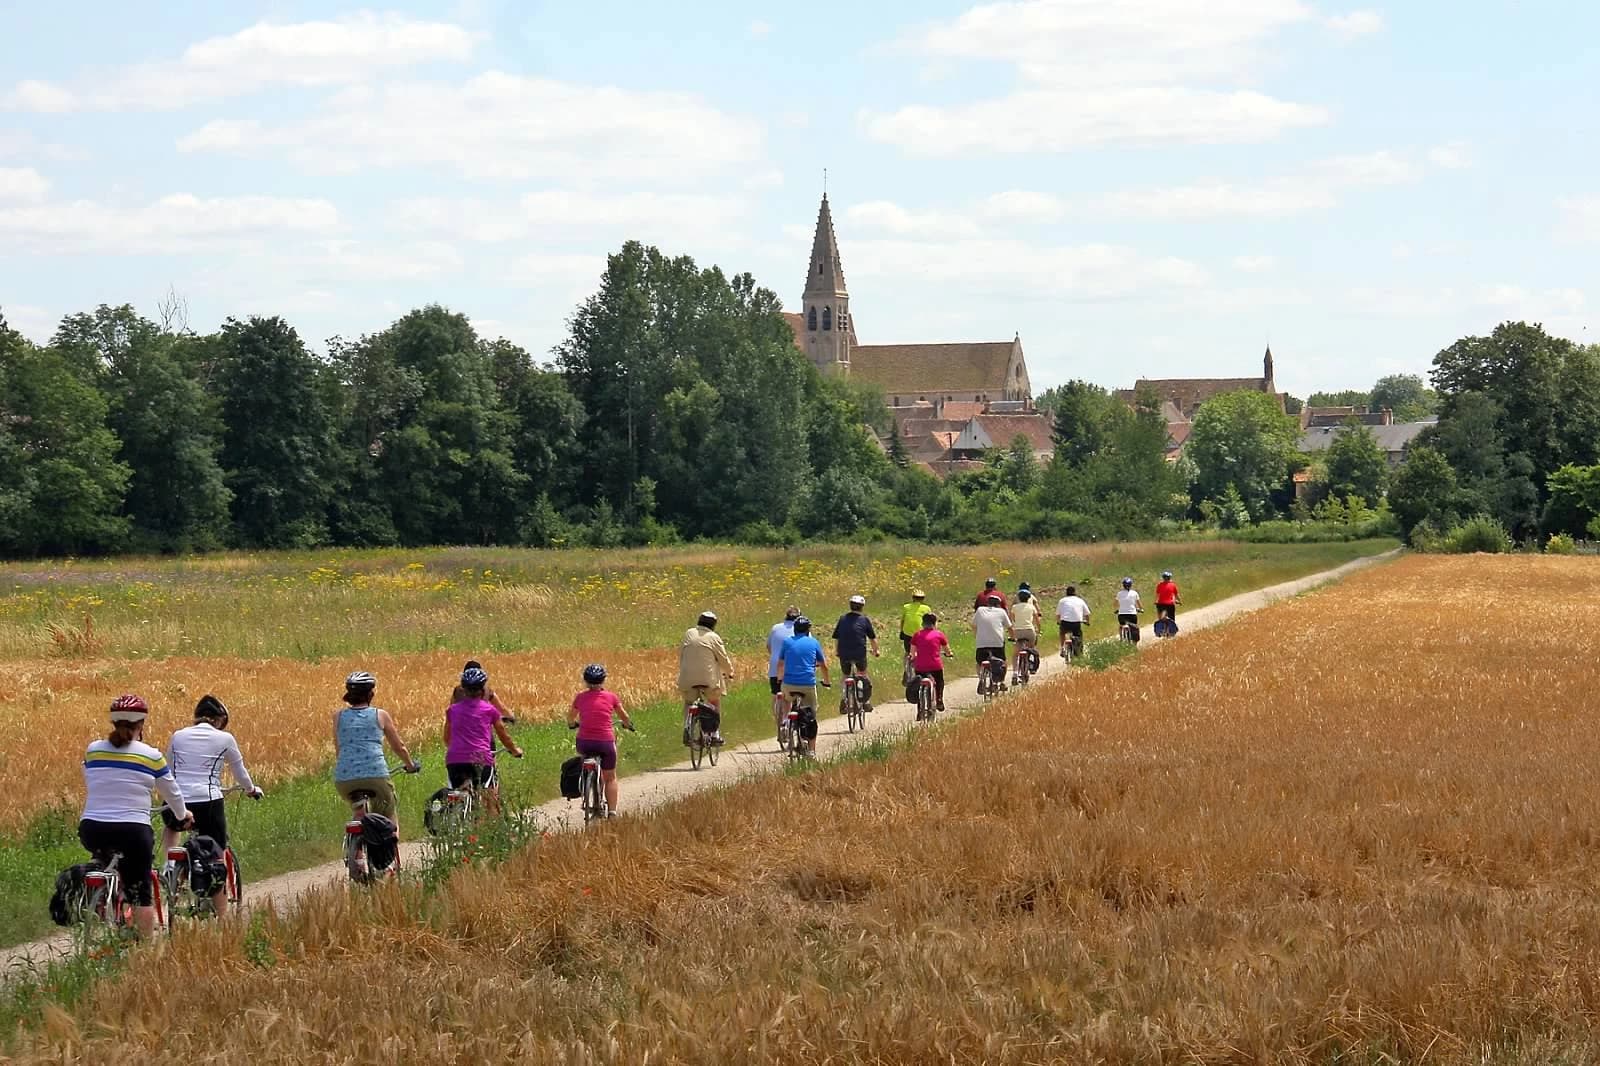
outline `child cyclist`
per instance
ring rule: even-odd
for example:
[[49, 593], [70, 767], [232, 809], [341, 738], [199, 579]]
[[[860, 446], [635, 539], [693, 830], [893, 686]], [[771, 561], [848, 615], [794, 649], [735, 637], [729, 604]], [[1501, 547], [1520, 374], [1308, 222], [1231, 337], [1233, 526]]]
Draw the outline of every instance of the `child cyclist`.
[[581, 674], [586, 687], [575, 696], [568, 717], [569, 728], [577, 730], [576, 751], [579, 756], [600, 758], [608, 817], [616, 817], [618, 813], [617, 755], [613, 716], [619, 718], [625, 728], [633, 732], [634, 726], [619, 697], [605, 687], [607, 672], [604, 665], [588, 664]]
[[470, 666], [462, 672], [460, 689], [463, 698], [453, 702], [446, 712], [442, 739], [446, 747], [446, 766], [450, 787], [458, 789], [471, 785], [480, 790], [487, 810], [493, 814], [499, 811], [498, 780], [494, 762], [493, 739], [497, 735], [513, 758], [522, 758], [523, 752], [506, 729], [501, 710], [486, 699], [488, 675], [481, 667]]

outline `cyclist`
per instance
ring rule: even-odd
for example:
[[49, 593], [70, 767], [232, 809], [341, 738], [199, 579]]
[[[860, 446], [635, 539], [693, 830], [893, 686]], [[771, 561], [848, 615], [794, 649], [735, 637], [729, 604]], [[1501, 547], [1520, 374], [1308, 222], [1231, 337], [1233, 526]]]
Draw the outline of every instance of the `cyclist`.
[[412, 757], [388, 711], [371, 706], [377, 680], [371, 673], [356, 670], [345, 678], [344, 708], [334, 711], [333, 734], [336, 751], [334, 786], [347, 802], [356, 791], [371, 791], [370, 811], [393, 820], [398, 834], [396, 795], [383, 752], [384, 740], [402, 761], [406, 774], [420, 772], [420, 765]]
[[[734, 671], [733, 664], [722, 637], [715, 632], [718, 616], [708, 609], [700, 614], [695, 625], [687, 630], [680, 645], [678, 684], [684, 708], [683, 743], [687, 747], [691, 742], [690, 731], [694, 705], [700, 697], [695, 690], [703, 687], [705, 701], [719, 710], [725, 682], [732, 679]], [[724, 743], [719, 730], [710, 735], [710, 742], [716, 746]]]
[[[228, 848], [228, 835], [224, 797], [221, 787], [222, 768], [225, 761], [234, 781], [252, 798], [259, 799], [264, 793], [253, 781], [244, 764], [236, 739], [228, 732], [229, 712], [221, 700], [207, 693], [198, 701], [194, 713], [195, 723], [175, 732], [169, 744], [170, 761], [174, 776], [183, 794], [196, 833], [213, 839], [219, 848]], [[169, 806], [163, 806], [160, 813], [163, 824], [163, 851], [177, 842], [182, 827]], [[216, 914], [223, 914], [226, 906], [225, 885], [218, 883], [212, 900]]]
[[568, 727], [577, 729], [575, 748], [579, 756], [600, 758], [602, 780], [607, 804], [607, 817], [616, 817], [618, 813], [617, 751], [613, 716], [620, 718], [625, 728], [633, 731], [634, 725], [617, 695], [604, 687], [607, 676], [605, 666], [596, 663], [587, 665], [581, 674], [586, 687], [574, 697], [568, 716]]
[[[516, 724], [516, 718], [513, 712], [506, 708], [492, 688], [486, 686], [480, 698], [491, 704], [499, 713], [502, 721], [508, 724]], [[453, 690], [450, 701], [452, 705], [469, 698], [465, 686], [458, 681]], [[464, 674], [472, 669], [484, 670], [480, 661], [468, 660], [462, 668]]]
[[190, 829], [195, 822], [185, 803], [184, 796], [163, 753], [142, 741], [148, 706], [140, 696], [123, 694], [110, 704], [111, 731], [105, 739], [90, 742], [83, 760], [86, 799], [78, 830], [79, 842], [97, 859], [119, 854], [118, 872], [125, 896], [132, 907], [136, 932], [146, 937], [153, 931], [155, 918], [152, 878], [154, 835], [150, 822], [150, 792], [153, 787], [167, 803], [180, 829]]
[[999, 606], [1003, 609], [1009, 607], [1006, 597], [997, 587], [998, 583], [994, 577], [986, 579], [984, 589], [977, 594], [974, 601], [974, 610], [987, 605], [990, 597], [997, 596], [1001, 599]]
[[1139, 615], [1142, 610], [1142, 601], [1139, 593], [1135, 590], [1132, 577], [1123, 577], [1120, 588], [1116, 595], [1119, 626], [1125, 624], [1132, 627], [1132, 640], [1136, 645], [1140, 638], [1139, 624]]
[[797, 606], [791, 604], [787, 609], [783, 620], [773, 625], [767, 637], [767, 647], [769, 654], [769, 682], [771, 694], [775, 696], [780, 693], [781, 683], [777, 670], [777, 666], [783, 643], [794, 635], [794, 620], [801, 616]]
[[816, 688], [819, 669], [823, 685], [831, 688], [831, 672], [821, 645], [811, 634], [812, 625], [808, 618], [801, 616], [795, 620], [795, 634], [784, 645], [780, 652], [779, 665], [783, 694], [789, 696], [800, 695], [800, 734], [807, 744], [807, 753], [814, 757], [818, 729], [816, 715], [818, 705]]
[[913, 636], [921, 627], [922, 616], [927, 610], [924, 590], [915, 587], [911, 593], [911, 601], [902, 606], [901, 611], [900, 637], [906, 655], [909, 659], [911, 651], [911, 641]]
[[499, 810], [498, 781], [491, 739], [497, 736], [514, 758], [523, 758], [523, 752], [510, 735], [504, 723], [502, 712], [487, 700], [488, 675], [482, 668], [469, 666], [461, 675], [459, 690], [463, 692], [464, 698], [453, 703], [446, 711], [442, 738], [446, 748], [445, 760], [449, 786], [456, 789], [474, 785], [484, 798], [485, 808], [493, 814]]
[[839, 618], [831, 635], [836, 643], [836, 652], [842, 675], [846, 677], [854, 675], [862, 678], [862, 705], [864, 710], [870, 711], [870, 681], [867, 669], [868, 646], [873, 657], [880, 657], [875, 628], [864, 610], [866, 602], [865, 597], [857, 593], [850, 598], [847, 612]]
[[[1025, 583], [1017, 592], [1017, 601], [1011, 605], [1010, 612], [1013, 637], [1017, 644], [1019, 651], [1026, 651], [1032, 656], [1037, 647], [1041, 612], [1037, 604], [1033, 600], [1031, 591]], [[1037, 669], [1036, 657], [1033, 657], [1030, 669]]]
[[923, 615], [922, 626], [912, 638], [913, 663], [918, 680], [927, 677], [932, 678], [935, 686], [936, 709], [941, 712], [945, 711], [943, 659], [953, 658], [948, 638], [936, 628], [938, 619], [936, 614], [929, 612]]
[[1001, 596], [991, 595], [985, 604], [976, 610], [973, 621], [975, 631], [976, 661], [979, 671], [988, 670], [992, 684], [997, 684], [1002, 692], [1005, 688], [1005, 646], [1007, 637], [1013, 627], [1010, 615], [1001, 605]]
[[1090, 620], [1091, 610], [1086, 601], [1078, 595], [1075, 585], [1068, 585], [1063, 596], [1058, 602], [1056, 611], [1058, 621], [1059, 653], [1071, 638], [1075, 652], [1081, 650], [1083, 639], [1083, 625]]
[[1156, 589], [1156, 611], [1158, 620], [1165, 618], [1175, 622], [1176, 606], [1182, 603], [1178, 587], [1173, 578], [1172, 571], [1162, 571], [1161, 580]]

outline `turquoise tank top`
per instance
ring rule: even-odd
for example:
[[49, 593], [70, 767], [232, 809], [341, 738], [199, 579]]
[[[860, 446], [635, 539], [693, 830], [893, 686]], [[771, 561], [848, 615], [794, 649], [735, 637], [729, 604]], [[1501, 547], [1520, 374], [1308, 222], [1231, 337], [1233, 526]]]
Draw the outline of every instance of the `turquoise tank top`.
[[346, 708], [340, 711], [337, 721], [337, 733], [339, 753], [334, 770], [335, 782], [368, 778], [385, 778], [389, 776], [383, 749], [383, 734], [378, 722], [378, 709], [371, 707], [359, 708]]

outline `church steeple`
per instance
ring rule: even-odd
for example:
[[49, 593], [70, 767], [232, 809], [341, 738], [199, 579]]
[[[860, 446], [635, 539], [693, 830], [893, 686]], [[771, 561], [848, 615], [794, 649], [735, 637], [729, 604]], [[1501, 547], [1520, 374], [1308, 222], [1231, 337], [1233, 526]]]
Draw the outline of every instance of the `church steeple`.
[[1271, 393], [1275, 392], [1274, 360], [1269, 344], [1265, 351], [1263, 367], [1264, 391]]
[[828, 197], [824, 191], [820, 206], [806, 281], [803, 291], [801, 313], [805, 320], [805, 348], [813, 363], [826, 373], [845, 374], [849, 369], [851, 328], [848, 294]]

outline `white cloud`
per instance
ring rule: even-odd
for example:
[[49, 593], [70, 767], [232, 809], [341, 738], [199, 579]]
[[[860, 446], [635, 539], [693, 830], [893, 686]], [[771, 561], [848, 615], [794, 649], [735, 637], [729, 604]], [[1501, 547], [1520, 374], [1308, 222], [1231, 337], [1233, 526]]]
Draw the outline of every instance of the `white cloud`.
[[968, 292], [1003, 292], [1013, 299], [1025, 294], [1071, 300], [1119, 298], [1147, 292], [1187, 288], [1203, 284], [1207, 275], [1197, 264], [1175, 257], [1149, 256], [1130, 248], [1105, 244], [1066, 246], [1035, 245], [1016, 240], [978, 238], [937, 243], [891, 239], [850, 241], [845, 267], [853, 279], [880, 277], [899, 283], [912, 276], [924, 283], [957, 285]]
[[761, 144], [761, 128], [753, 121], [729, 115], [688, 94], [586, 86], [490, 71], [458, 85], [416, 82], [347, 89], [332, 96], [313, 117], [276, 124], [253, 120], [213, 120], [177, 142], [181, 151], [284, 157], [313, 172], [353, 172], [368, 166], [391, 167], [437, 164], [476, 178], [647, 176], [663, 178], [699, 175], [756, 158]]
[[247, 196], [241, 197], [204, 198], [181, 192], [141, 206], [123, 207], [95, 201], [49, 202], [0, 209], [0, 241], [41, 254], [69, 254], [90, 251], [124, 254], [160, 253], [188, 250], [225, 241], [291, 232], [328, 232], [340, 224], [337, 209], [327, 200]]
[[889, 201], [871, 201], [850, 206], [845, 215], [853, 227], [861, 230], [887, 232], [898, 236], [940, 239], [975, 235], [979, 230], [971, 220], [957, 215], [937, 212], [913, 212]]
[[0, 167], [0, 203], [25, 201], [34, 202], [44, 199], [50, 187], [50, 182], [42, 175], [32, 168], [10, 168]]
[[1235, 256], [1232, 260], [1232, 265], [1238, 270], [1245, 273], [1261, 273], [1272, 269], [1278, 264], [1275, 256], [1263, 254]]
[[1395, 185], [1418, 180], [1422, 168], [1392, 153], [1382, 151], [1361, 155], [1339, 156], [1314, 163], [1297, 175], [1269, 178], [1251, 182], [1202, 181], [1188, 185], [1121, 191], [1103, 197], [1096, 213], [1161, 220], [1193, 220], [1228, 216], [1251, 217], [1282, 217], [1337, 206], [1344, 193], [1353, 188]]
[[770, 22], [763, 20], [756, 20], [751, 22], [748, 31], [751, 37], [759, 39], [767, 37], [772, 32], [773, 27]]
[[441, 242], [415, 242], [393, 247], [344, 239], [312, 241], [304, 249], [279, 257], [300, 284], [314, 287], [319, 285], [340, 286], [353, 282], [364, 283], [428, 279], [460, 272], [465, 262], [464, 257], [451, 245]]
[[386, 215], [396, 229], [423, 232], [481, 243], [500, 243], [546, 236], [554, 231], [639, 236], [642, 231], [693, 240], [720, 233], [737, 224], [747, 209], [746, 201], [736, 197], [669, 194], [644, 191], [612, 194], [558, 189], [527, 193], [515, 201], [490, 201], [479, 199], [419, 198], [391, 203]]
[[1359, 10], [1345, 14], [1332, 16], [1324, 20], [1327, 26], [1338, 34], [1346, 38], [1353, 38], [1370, 35], [1382, 31], [1385, 25], [1385, 20], [1381, 13], [1370, 10]]
[[1009, 190], [993, 194], [982, 201], [978, 208], [980, 214], [987, 218], [1004, 221], [1035, 222], [1052, 222], [1060, 220], [1066, 213], [1065, 205], [1059, 198], [1050, 194], [1023, 190]]
[[10, 328], [37, 343], [48, 343], [56, 328], [60, 317], [36, 306], [20, 304], [0, 304], [0, 316]]
[[1000, 62], [1014, 66], [1021, 86], [1005, 96], [950, 106], [910, 106], [888, 113], [864, 112], [859, 122], [867, 135], [921, 155], [946, 155], [979, 150], [1006, 152], [1059, 151], [1102, 145], [1160, 142], [1193, 143], [1246, 143], [1267, 140], [1287, 130], [1327, 122], [1330, 114], [1321, 107], [1281, 100], [1247, 86], [1250, 73], [1262, 67], [1266, 43], [1285, 28], [1314, 19], [1314, 11], [1299, 0], [1233, 0], [1208, 5], [1187, 0], [1016, 0], [976, 5], [953, 20], [933, 24], [902, 42], [900, 47], [940, 64], [963, 60]]
[[1548, 289], [1541, 292], [1533, 291], [1522, 285], [1500, 283], [1483, 286], [1478, 293], [1479, 302], [1487, 306], [1518, 312], [1516, 316], [1529, 319], [1543, 319], [1552, 315], [1572, 314], [1584, 310], [1585, 296], [1581, 290], [1569, 287]]
[[1600, 194], [1570, 197], [1559, 200], [1557, 205], [1560, 221], [1557, 236], [1572, 241], [1600, 241]]
[[360, 83], [382, 70], [406, 68], [429, 62], [467, 60], [473, 51], [475, 37], [461, 26], [418, 20], [400, 14], [363, 12], [332, 20], [285, 23], [260, 22], [234, 34], [206, 39], [189, 46], [177, 60], [136, 65], [84, 80], [76, 87], [33, 81], [19, 82], [3, 99], [10, 108], [32, 111], [102, 110], [111, 111], [175, 109], [199, 102], [243, 95], [274, 86], [310, 87]]
[[1457, 140], [1436, 146], [1428, 151], [1427, 156], [1429, 162], [1436, 167], [1447, 170], [1468, 169], [1474, 164], [1474, 159], [1469, 145], [1464, 141]]
[[29, 132], [20, 130], [0, 130], [0, 159], [21, 158], [36, 162], [42, 160], [63, 161], [80, 159], [84, 157], [82, 152], [49, 142], [42, 141]]

